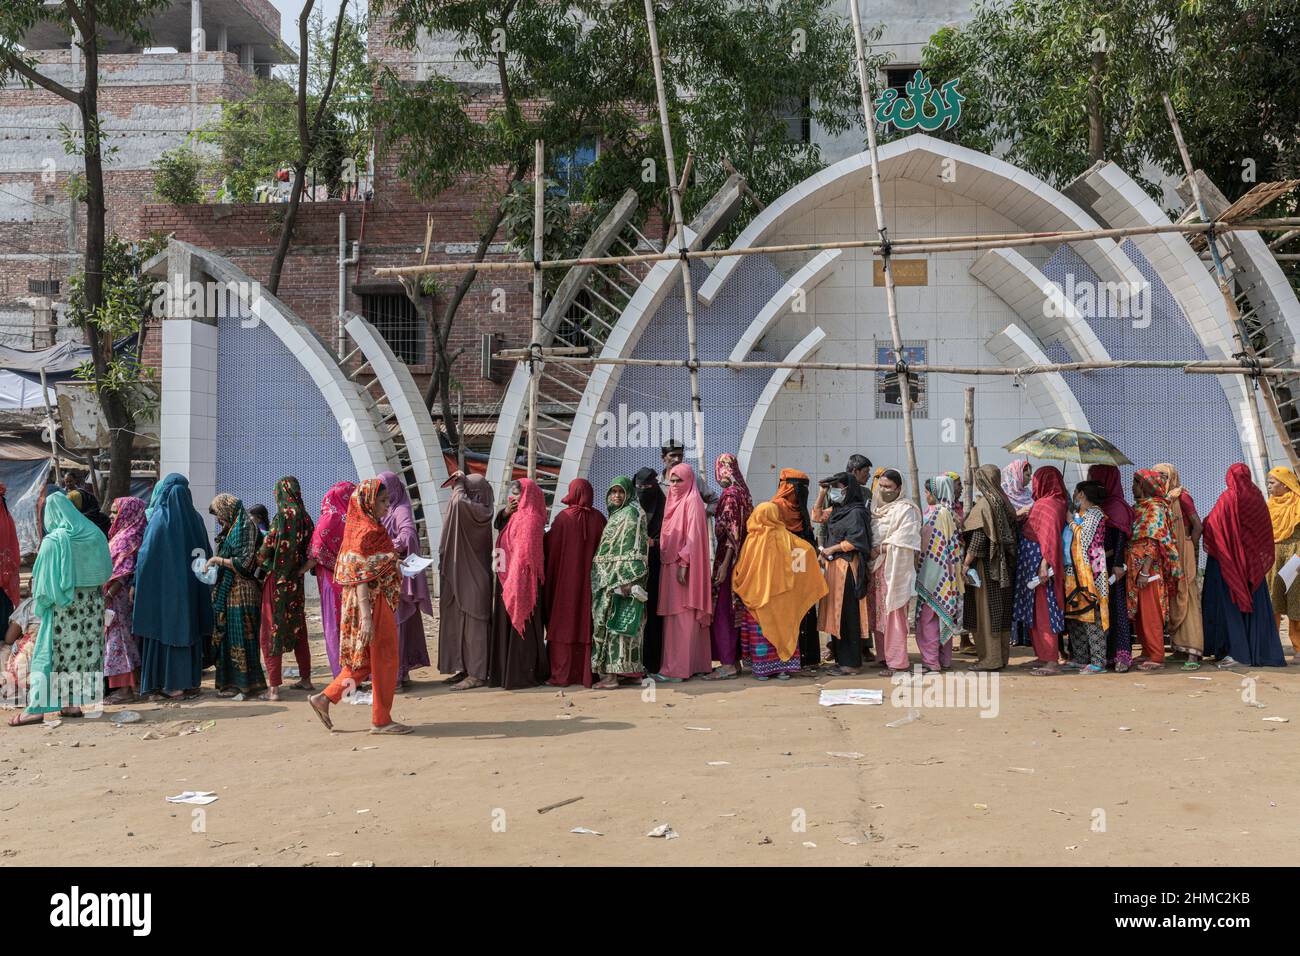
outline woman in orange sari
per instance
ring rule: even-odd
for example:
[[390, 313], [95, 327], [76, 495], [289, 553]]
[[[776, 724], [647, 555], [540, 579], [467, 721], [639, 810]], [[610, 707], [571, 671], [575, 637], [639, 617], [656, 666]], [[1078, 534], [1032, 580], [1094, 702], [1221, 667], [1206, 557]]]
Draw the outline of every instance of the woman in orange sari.
[[1128, 560], [1127, 581], [1128, 609], [1143, 647], [1143, 656], [1133, 661], [1140, 671], [1161, 670], [1164, 662], [1164, 629], [1184, 571], [1175, 535], [1171, 505], [1167, 497], [1168, 477], [1155, 469], [1143, 469], [1136, 472], [1133, 479], [1135, 515]]
[[329, 713], [331, 704], [338, 704], [345, 693], [351, 693], [369, 677], [373, 683], [371, 734], [408, 734], [413, 728], [392, 720], [391, 710], [398, 674], [398, 633], [395, 612], [400, 596], [400, 572], [396, 549], [381, 521], [389, 506], [387, 492], [381, 479], [373, 478], [361, 482], [349, 501], [344, 534], [335, 565], [334, 582], [343, 590], [340, 626], [340, 673], [324, 691], [309, 698], [310, 705], [327, 729], [334, 729]]

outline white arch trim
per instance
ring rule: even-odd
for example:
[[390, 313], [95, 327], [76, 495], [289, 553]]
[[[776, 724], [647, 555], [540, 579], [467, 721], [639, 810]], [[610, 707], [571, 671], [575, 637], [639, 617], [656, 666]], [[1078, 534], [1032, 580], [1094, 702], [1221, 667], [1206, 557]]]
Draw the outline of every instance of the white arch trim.
[[[606, 408], [615, 391], [622, 366], [595, 365], [592, 370], [573, 421], [557, 481], [557, 488], [566, 488], [573, 479], [585, 473], [590, 465], [596, 419]], [[655, 263], [619, 317], [601, 351], [601, 357], [626, 357], [632, 354], [643, 331], [666, 297], [680, 282], [679, 262], [670, 260]], [[687, 226], [684, 233], [688, 246], [694, 246], [697, 234]], [[563, 507], [558, 494], [553, 503], [553, 515]]]
[[752, 321], [729, 356], [729, 361], [735, 362], [744, 360], [770, 328], [791, 308], [800, 296], [805, 296], [829, 275], [843, 251], [836, 249], [821, 252], [802, 267], [772, 296]]
[[[1086, 431], [1091, 429], [1087, 417], [1074, 394], [1059, 372], [1025, 376], [1025, 388], [1046, 426], [1077, 429]], [[1015, 367], [1045, 364], [1051, 362], [1041, 348], [1026, 331], [1014, 324], [1010, 324], [986, 343], [988, 349], [1004, 366]]]
[[[739, 446], [737, 458], [742, 474], [748, 474], [751, 458], [763, 425], [782, 388], [796, 369], [790, 368], [781, 368], [775, 370], [761, 393], [749, 418]], [[791, 349], [785, 358], [785, 362], [801, 362], [809, 359], [816, 354], [827, 334], [821, 327], [815, 327]]]
[[1057, 283], [1052, 282], [1016, 249], [989, 249], [970, 266], [969, 273], [1001, 298], [1037, 337], [1040, 343], [1064, 341], [1075, 361], [1109, 361], [1109, 355], [1090, 325]]
[[[1233, 352], [1230, 323], [1222, 295], [1206, 266], [1181, 234], [1165, 233], [1131, 238], [1176, 301], [1209, 358], [1230, 359]], [[1108, 162], [1095, 167], [1080, 177], [1097, 197], [1092, 205], [1098, 216], [1113, 228], [1170, 224], [1170, 219], [1148, 194], [1117, 165]], [[1256, 476], [1262, 478], [1265, 471], [1263, 454], [1266, 438], [1254, 425], [1254, 418], [1248, 409], [1253, 397], [1242, 376], [1217, 376], [1231, 408], [1243, 442], [1243, 452]]]
[[[997, 158], [917, 133], [879, 148], [881, 180], [900, 178], [921, 182], [974, 199], [1031, 231], [1100, 228], [1097, 222], [1078, 204], [1036, 177]], [[840, 161], [790, 189], [754, 218], [731, 245], [731, 249], [760, 245], [787, 221], [855, 188], [862, 188], [870, 176], [870, 153], [863, 152]], [[1109, 281], [1140, 281], [1141, 276], [1112, 240], [1104, 239], [1074, 244], [1076, 250], [1098, 276]], [[722, 258], [699, 289], [699, 298], [706, 303], [711, 303], [738, 266], [741, 256]]]
[[448, 477], [440, 439], [420, 392], [406, 364], [398, 360], [380, 333], [364, 318], [354, 315], [346, 324], [347, 332], [358, 345], [378, 380], [392, 408], [407, 448], [418, 489], [424, 517], [426, 554], [432, 555], [437, 566], [443, 518], [440, 498], [442, 486]]

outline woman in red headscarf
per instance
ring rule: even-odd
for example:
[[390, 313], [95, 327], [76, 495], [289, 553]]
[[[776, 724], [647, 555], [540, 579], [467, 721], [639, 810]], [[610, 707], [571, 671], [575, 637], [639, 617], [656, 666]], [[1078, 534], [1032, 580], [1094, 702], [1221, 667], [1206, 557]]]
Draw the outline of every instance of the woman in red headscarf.
[[1059, 673], [1060, 635], [1065, 630], [1064, 609], [1064, 567], [1062, 534], [1069, 512], [1069, 500], [1060, 471], [1052, 466], [1045, 466], [1033, 472], [1032, 483], [1033, 503], [1023, 526], [1017, 562], [1017, 577], [1013, 621], [1020, 623], [1029, 630], [1038, 666], [1031, 671], [1036, 677]]
[[413, 728], [392, 720], [391, 711], [398, 676], [398, 632], [395, 614], [400, 598], [400, 567], [395, 545], [381, 521], [389, 506], [387, 492], [380, 478], [362, 480], [349, 501], [344, 534], [335, 565], [334, 582], [343, 589], [340, 635], [340, 672], [323, 692], [309, 697], [310, 706], [328, 729], [333, 730], [330, 708], [369, 677], [373, 688], [370, 734], [408, 734]]
[[547, 681], [550, 676], [545, 638], [546, 622], [545, 604], [541, 599], [545, 573], [544, 538], [547, 508], [540, 488], [532, 479], [523, 478], [511, 484], [505, 505], [497, 515], [494, 523], [500, 532], [493, 558], [496, 572], [491, 643], [489, 651], [489, 686], [513, 689], [536, 686]]
[[592, 684], [591, 658], [592, 622], [591, 574], [593, 559], [605, 526], [605, 517], [592, 507], [594, 489], [586, 479], [576, 478], [570, 482], [568, 494], [562, 501], [567, 507], [556, 516], [544, 537], [544, 596], [548, 626], [547, 638], [551, 685], [562, 686], [577, 684], [590, 688]]
[[1275, 555], [1270, 511], [1262, 494], [1252, 481], [1248, 467], [1239, 463], [1228, 468], [1225, 490], [1204, 520], [1202, 538], [1207, 553], [1202, 608], [1207, 655], [1218, 657], [1221, 668], [1238, 664], [1249, 666], [1286, 666], [1267, 580]]
[[1135, 516], [1127, 572], [1128, 608], [1143, 647], [1143, 655], [1134, 662], [1140, 670], [1149, 671], [1161, 669], [1164, 662], [1164, 630], [1183, 570], [1176, 540], [1171, 505], [1167, 497], [1168, 479], [1166, 475], [1153, 469], [1142, 469], [1135, 473], [1133, 481]]
[[716, 547], [713, 568], [713, 616], [710, 630], [712, 655], [720, 664], [706, 679], [723, 680], [739, 677], [739, 664], [741, 631], [740, 622], [733, 609], [732, 590], [732, 572], [747, 533], [747, 523], [753, 510], [752, 499], [735, 454], [723, 453], [715, 460], [715, 479], [723, 490], [715, 508], [714, 529]]
[[711, 579], [706, 508], [697, 488], [695, 472], [689, 464], [682, 463], [673, 467], [668, 475], [669, 489], [660, 537], [660, 559], [662, 566], [657, 613], [664, 617], [664, 648], [661, 669], [654, 679], [677, 681], [710, 672], [712, 663], [709, 630], [712, 613]]

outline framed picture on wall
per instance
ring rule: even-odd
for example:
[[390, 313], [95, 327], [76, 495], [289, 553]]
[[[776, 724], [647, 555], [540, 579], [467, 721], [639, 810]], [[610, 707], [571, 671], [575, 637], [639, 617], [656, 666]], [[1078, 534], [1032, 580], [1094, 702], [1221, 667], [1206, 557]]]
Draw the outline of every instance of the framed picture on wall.
[[[898, 419], [902, 417], [902, 399], [899, 374], [893, 372], [878, 371], [875, 377], [875, 416], [880, 419]], [[914, 418], [928, 418], [928, 406], [925, 376], [909, 375]], [[908, 366], [925, 363], [927, 359], [927, 344], [918, 340], [907, 340], [902, 344]], [[875, 339], [876, 364], [886, 364], [894, 362], [892, 342]]]

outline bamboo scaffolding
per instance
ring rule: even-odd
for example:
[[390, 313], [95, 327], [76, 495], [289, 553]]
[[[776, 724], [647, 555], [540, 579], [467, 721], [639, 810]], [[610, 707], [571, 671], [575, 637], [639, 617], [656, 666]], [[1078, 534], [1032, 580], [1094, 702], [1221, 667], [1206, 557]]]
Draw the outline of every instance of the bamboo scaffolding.
[[[654, 11], [654, 0], [644, 0], [647, 27], [652, 56], [653, 68], [672, 205], [674, 238], [676, 242], [684, 300], [688, 342], [688, 362], [693, 422], [699, 481], [707, 483], [708, 473], [705, 467], [705, 454], [702, 409], [699, 385], [695, 299], [690, 268], [681, 195], [682, 183], [678, 183], [661, 57]], [[684, 181], [692, 165], [692, 158], [688, 155], [683, 177]]]
[[[1217, 281], [1232, 328], [1238, 353], [1250, 361], [1258, 361], [1258, 356], [1251, 342], [1230, 287], [1226, 268], [1219, 252], [1215, 232], [1207, 232], [1207, 245], [1212, 257]], [[1211, 218], [1201, 193], [1195, 169], [1181, 132], [1181, 128], [1169, 96], [1165, 93], [1162, 98], [1187, 176], [1187, 180], [1200, 216], [1204, 221]], [[1300, 459], [1287, 431], [1270, 384], [1266, 381], [1262, 391], [1265, 405], [1293, 470], [1300, 467]], [[1257, 403], [1258, 389], [1251, 388], [1247, 402], [1252, 424], [1255, 429], [1264, 473], [1270, 468], [1266, 437]]]
[[[1257, 366], [1248, 362], [1235, 363], [1225, 360], [1123, 360], [1046, 363], [1018, 367], [1000, 366], [965, 366], [941, 364], [916, 364], [908, 366], [911, 375], [933, 374], [1001, 376], [1023, 377], [1028, 375], [1124, 369], [1156, 369], [1181, 370], [1190, 374], [1220, 374], [1273, 377], [1288, 377], [1297, 374], [1294, 368], [1276, 367], [1274, 360], [1260, 359]], [[755, 360], [697, 360], [694, 364], [699, 368], [739, 370], [750, 369], [791, 369], [875, 372], [897, 372], [897, 364], [873, 363]], [[590, 356], [571, 356], [563, 359], [564, 364], [587, 366], [602, 365], [683, 368], [689, 367], [689, 360]], [[531, 353], [523, 348], [494, 352], [494, 357], [503, 361], [527, 361]]]
[[969, 386], [964, 389], [965, 406], [964, 411], [964, 422], [965, 458], [963, 497], [966, 512], [970, 513], [974, 503], [974, 473], [979, 464], [977, 447], [975, 440], [975, 386]]
[[885, 220], [870, 82], [867, 71], [865, 48], [860, 15], [857, 0], [848, 0], [855, 42], [856, 65], [871, 164], [871, 181], [875, 219], [880, 241], [879, 253], [881, 258], [886, 298], [886, 309], [889, 322], [899, 384], [904, 438], [909, 476], [915, 503], [921, 508], [921, 492], [913, 429], [913, 405], [910, 385], [911, 381], [903, 345], [891, 259], [891, 245]]
[[534, 187], [534, 206], [533, 269], [533, 294], [529, 365], [530, 378], [529, 391], [527, 454], [527, 478], [535, 480], [537, 465], [537, 421], [540, 390], [541, 360], [537, 353], [541, 350], [544, 285], [544, 274], [542, 270], [544, 225], [544, 142], [539, 138], [535, 142]]
[[[1131, 237], [1174, 233], [1183, 234], [1240, 231], [1279, 231], [1300, 227], [1300, 216], [1276, 219], [1246, 220], [1227, 222], [1170, 223], [1106, 229], [980, 234], [968, 236], [947, 236], [890, 240], [891, 248], [910, 254], [972, 250], [1058, 243], [1088, 242], [1107, 239], [1117, 240]], [[882, 244], [880, 239], [865, 239], [783, 244], [719, 249], [707, 249], [548, 260], [542, 262], [542, 269], [567, 269], [580, 266], [626, 265], [680, 260], [708, 260], [755, 255], [859, 249], [879, 249]], [[507, 260], [496, 262], [456, 262], [374, 268], [375, 276], [394, 276], [474, 270], [482, 272], [530, 270], [534, 264], [524, 260]]]

